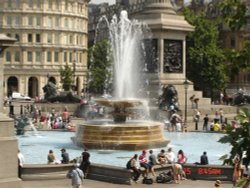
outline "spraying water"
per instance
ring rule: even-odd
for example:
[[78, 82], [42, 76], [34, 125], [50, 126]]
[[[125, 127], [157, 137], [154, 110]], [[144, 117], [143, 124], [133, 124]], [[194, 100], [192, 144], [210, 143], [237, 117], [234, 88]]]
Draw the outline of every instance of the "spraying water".
[[116, 15], [114, 16], [109, 26], [109, 32], [110, 36], [112, 53], [113, 57], [114, 65], [114, 97], [119, 98], [138, 98], [138, 91], [140, 88], [141, 80], [142, 64], [142, 44], [144, 37], [144, 33], [146, 26], [142, 23], [135, 20], [132, 21], [128, 19], [128, 15], [126, 11], [121, 11], [119, 20]]

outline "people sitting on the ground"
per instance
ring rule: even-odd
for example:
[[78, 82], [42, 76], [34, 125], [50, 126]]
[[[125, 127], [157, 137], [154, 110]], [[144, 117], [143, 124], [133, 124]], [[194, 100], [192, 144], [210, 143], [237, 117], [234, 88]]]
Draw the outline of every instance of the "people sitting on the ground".
[[200, 165], [207, 165], [208, 163], [207, 151], [206, 153], [204, 150], [203, 155], [201, 155], [200, 160]]
[[173, 149], [171, 146], [168, 150], [167, 154], [166, 154], [168, 159], [168, 163], [172, 163], [170, 164], [175, 163], [176, 158], [175, 157], [175, 153], [174, 155]]
[[85, 147], [84, 152], [82, 152], [82, 160], [79, 168], [83, 171], [84, 175], [84, 178], [88, 177], [87, 176], [88, 170], [91, 163], [90, 162], [90, 155], [87, 148], [86, 149]]
[[185, 156], [183, 151], [181, 150], [178, 151], [178, 155], [177, 158], [178, 156], [177, 163], [180, 164], [185, 164], [187, 160], [186, 156]]
[[69, 162], [69, 154], [65, 151], [67, 150], [63, 148], [62, 150], [61, 148], [61, 156], [62, 158], [61, 163], [66, 164], [70, 163]]
[[127, 163], [126, 167], [128, 168], [126, 169], [130, 169], [134, 172], [133, 173], [132, 179], [135, 181], [137, 181], [139, 178], [141, 173], [137, 166], [137, 160], [138, 156], [136, 153]]
[[149, 171], [151, 171], [152, 175], [155, 176], [155, 173], [153, 167], [149, 164], [147, 159], [146, 154], [147, 153], [146, 150], [143, 150], [141, 155], [139, 157], [139, 162], [141, 167], [145, 168], [146, 172], [145, 173], [147, 178]]
[[162, 164], [160, 165], [165, 164], [168, 162], [168, 159], [165, 153], [165, 151], [163, 148], [157, 156], [157, 157], [159, 164]]

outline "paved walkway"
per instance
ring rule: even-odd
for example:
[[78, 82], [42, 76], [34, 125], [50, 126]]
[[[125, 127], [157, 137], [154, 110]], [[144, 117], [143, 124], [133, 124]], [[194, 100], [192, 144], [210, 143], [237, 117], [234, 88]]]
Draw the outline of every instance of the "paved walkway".
[[[185, 180], [178, 184], [170, 183], [172, 184], [163, 184], [155, 183], [151, 185], [147, 185], [139, 183], [131, 185], [132, 186], [126, 185], [115, 184], [98, 181], [88, 180], [84, 180], [84, 188], [126, 188], [130, 187], [137, 188], [164, 188], [168, 187], [175, 188], [213, 188], [214, 184], [214, 181], [210, 181], [192, 180]], [[27, 181], [23, 181], [22, 184], [22, 188], [70, 188], [71, 186], [71, 180], [67, 179], [62, 179], [58, 180], [53, 180]], [[232, 188], [233, 186], [231, 182], [222, 182], [221, 188]]]

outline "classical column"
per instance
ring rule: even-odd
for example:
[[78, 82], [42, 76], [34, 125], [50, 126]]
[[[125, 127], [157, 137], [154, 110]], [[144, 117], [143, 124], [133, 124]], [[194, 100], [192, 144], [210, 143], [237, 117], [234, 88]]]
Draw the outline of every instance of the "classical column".
[[11, 187], [16, 188], [20, 188], [21, 186], [21, 182], [19, 178], [17, 176], [18, 166], [17, 161], [17, 154], [18, 150], [17, 141], [15, 135], [14, 127], [14, 123], [13, 119], [11, 119], [4, 114], [3, 113], [3, 59], [4, 49], [15, 42], [15, 39], [11, 38], [8, 37], [3, 34], [0, 34], [0, 149], [1, 153], [0, 158], [0, 187], [3, 188], [9, 188]]

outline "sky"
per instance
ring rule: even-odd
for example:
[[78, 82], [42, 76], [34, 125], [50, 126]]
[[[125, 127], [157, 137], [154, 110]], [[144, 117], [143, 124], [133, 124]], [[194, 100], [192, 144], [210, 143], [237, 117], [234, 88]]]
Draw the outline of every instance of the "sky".
[[91, 0], [90, 3], [99, 4], [99, 3], [108, 2], [110, 4], [114, 4], [116, 0]]

